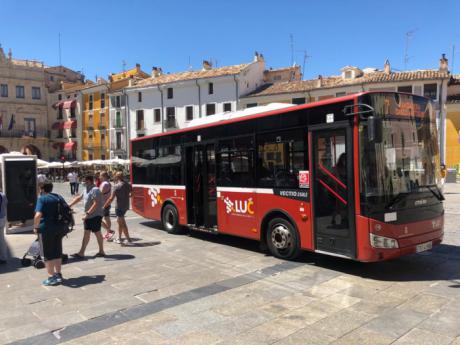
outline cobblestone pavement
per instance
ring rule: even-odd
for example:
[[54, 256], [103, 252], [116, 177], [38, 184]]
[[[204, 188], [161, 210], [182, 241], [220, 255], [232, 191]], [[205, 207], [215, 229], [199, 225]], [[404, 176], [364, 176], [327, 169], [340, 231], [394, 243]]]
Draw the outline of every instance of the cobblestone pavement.
[[[40, 285], [45, 276], [44, 270], [20, 267], [20, 258], [33, 240], [32, 234], [6, 235], [13, 257], [7, 266], [0, 267], [0, 343], [35, 344], [65, 343], [70, 344], [358, 344], [460, 344], [460, 185], [446, 185], [446, 231], [444, 243], [431, 251], [383, 263], [365, 264], [305, 252], [298, 262], [288, 262], [276, 259], [259, 250], [257, 242], [230, 237], [194, 233], [190, 235], [170, 235], [159, 229], [159, 224], [128, 213], [128, 221], [132, 234], [137, 240], [133, 246], [121, 246], [111, 242], [106, 245], [107, 258], [92, 258], [96, 251], [96, 240], [92, 237], [85, 261], [71, 261], [62, 268], [67, 283], [57, 287], [44, 287]], [[78, 250], [82, 236], [81, 225], [64, 242], [65, 252], [72, 253]], [[58, 185], [57, 189], [68, 194], [68, 186]]]

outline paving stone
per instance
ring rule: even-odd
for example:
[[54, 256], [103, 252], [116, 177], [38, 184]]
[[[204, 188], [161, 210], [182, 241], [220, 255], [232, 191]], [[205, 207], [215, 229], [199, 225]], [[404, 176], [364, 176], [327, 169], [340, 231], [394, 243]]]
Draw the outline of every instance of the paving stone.
[[439, 311], [442, 307], [450, 302], [450, 299], [444, 297], [428, 294], [420, 294], [415, 296], [403, 304], [399, 305], [397, 309], [408, 309], [423, 313], [431, 314]]
[[272, 344], [279, 345], [300, 345], [298, 344], [307, 345], [323, 345], [330, 344], [334, 339], [322, 333], [316, 332], [308, 327], [306, 327]]
[[393, 343], [394, 339], [384, 334], [370, 330], [364, 327], [360, 327], [346, 334], [330, 344], [333, 345], [357, 345], [355, 344], [364, 345], [387, 345]]
[[433, 332], [439, 333], [453, 337], [457, 337], [460, 336], [460, 321], [459, 310], [446, 309], [442, 309], [442, 310], [432, 315], [416, 326], [421, 329], [427, 330]]
[[190, 332], [179, 337], [168, 341], [164, 344], [173, 345], [205, 345], [209, 344], [209, 345], [217, 343], [222, 340], [211, 333], [205, 331], [201, 331], [196, 331]]
[[447, 345], [452, 343], [453, 338], [442, 334], [430, 332], [430, 331], [414, 328], [407, 333], [392, 344], [399, 345]]
[[420, 323], [427, 317], [426, 314], [417, 312], [412, 310], [402, 310], [392, 309], [392, 310], [385, 312], [376, 318], [369, 322], [365, 327], [369, 329], [380, 333], [385, 334], [395, 339], [401, 336]]
[[337, 339], [342, 336], [361, 326], [371, 320], [375, 316], [360, 312], [353, 311], [349, 310], [342, 310], [318, 321], [310, 327], [314, 332], [325, 334], [332, 338]]

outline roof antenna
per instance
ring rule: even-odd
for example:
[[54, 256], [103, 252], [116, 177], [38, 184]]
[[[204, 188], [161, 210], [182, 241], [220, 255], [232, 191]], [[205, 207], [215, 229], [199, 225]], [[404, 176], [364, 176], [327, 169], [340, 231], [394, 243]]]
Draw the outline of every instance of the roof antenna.
[[290, 36], [290, 41], [291, 57], [291, 64], [289, 65], [293, 66], [294, 64], [294, 37], [292, 33], [288, 36]]
[[407, 65], [409, 61], [412, 57], [409, 57], [408, 53], [409, 49], [409, 43], [410, 41], [413, 37], [415, 32], [418, 31], [418, 28], [416, 28], [405, 33], [406, 39], [405, 47], [404, 62], [404, 70], [407, 70]]
[[122, 60], [122, 71], [125, 72], [126, 70], [126, 61], [124, 60]]
[[299, 50], [297, 51], [303, 53], [303, 63], [301, 72], [302, 78], [305, 74], [305, 67], [307, 59], [313, 57], [309, 55], [308, 55], [306, 50]]
[[62, 66], [61, 55], [61, 35], [59, 31], [58, 36], [58, 52], [59, 56], [58, 54], [59, 60], [59, 66]]

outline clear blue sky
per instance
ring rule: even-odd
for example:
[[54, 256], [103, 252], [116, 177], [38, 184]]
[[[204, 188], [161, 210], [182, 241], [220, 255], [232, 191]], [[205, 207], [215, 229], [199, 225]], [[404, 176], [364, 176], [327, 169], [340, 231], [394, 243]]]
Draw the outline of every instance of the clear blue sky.
[[305, 77], [310, 78], [322, 75], [338, 74], [340, 68], [346, 65], [382, 68], [385, 59], [389, 58], [394, 69], [404, 69], [405, 32], [416, 30], [410, 42], [408, 69], [437, 68], [441, 53], [446, 53], [451, 66], [452, 46], [456, 44], [455, 73], [460, 73], [460, 1], [409, 0], [367, 1], [363, 0], [283, 1], [218, 0], [210, 1], [191, 0], [147, 1], [136, 0], [124, 1], [87, 0], [77, 1], [0, 0], [0, 43], [5, 50], [12, 47], [13, 57], [42, 60], [48, 65], [58, 65], [58, 33], [61, 32], [62, 64], [76, 70], [82, 70], [88, 79], [94, 79], [95, 75], [107, 77], [108, 73], [122, 71], [122, 59], [130, 67], [139, 62], [148, 74], [153, 66], [161, 66], [166, 73], [186, 70], [190, 61], [194, 69], [200, 68], [202, 59], [216, 60], [219, 66], [250, 62], [256, 50], [265, 55], [267, 67], [279, 67], [289, 65], [291, 61], [290, 34], [294, 37], [295, 62], [303, 65], [303, 49], [312, 57], [307, 59]]

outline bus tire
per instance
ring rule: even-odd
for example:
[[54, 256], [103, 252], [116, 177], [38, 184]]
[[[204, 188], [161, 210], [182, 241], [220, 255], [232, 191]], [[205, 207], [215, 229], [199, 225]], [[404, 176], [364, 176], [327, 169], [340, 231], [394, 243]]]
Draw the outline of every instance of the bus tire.
[[175, 206], [171, 204], [167, 204], [163, 209], [162, 214], [162, 223], [163, 227], [168, 233], [172, 234], [176, 234], [180, 233], [182, 229], [180, 225], [179, 224], [179, 217], [178, 212]]
[[271, 253], [276, 257], [282, 259], [294, 259], [299, 256], [301, 251], [299, 237], [295, 227], [286, 219], [277, 217], [279, 218], [274, 218], [268, 223], [268, 227], [266, 241], [268, 247]]

